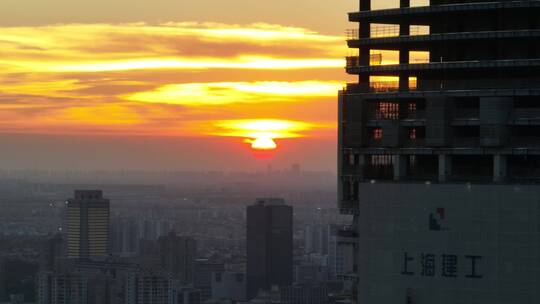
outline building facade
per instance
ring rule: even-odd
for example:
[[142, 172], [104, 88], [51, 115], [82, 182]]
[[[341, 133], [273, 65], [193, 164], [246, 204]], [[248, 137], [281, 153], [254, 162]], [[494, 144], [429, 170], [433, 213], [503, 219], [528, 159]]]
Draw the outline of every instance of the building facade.
[[536, 303], [540, 301], [540, 291], [534, 287], [540, 285], [540, 191], [538, 184], [540, 172], [540, 99], [540, 0], [483, 1], [435, 0], [428, 1], [398, 0], [395, 8], [377, 8], [381, 1], [360, 0], [360, 10], [349, 14], [349, 20], [358, 24], [357, 28], [348, 32], [348, 46], [359, 55], [347, 57], [347, 73], [358, 76], [358, 83], [348, 84], [339, 96], [339, 207], [342, 213], [355, 216], [352, 225], [341, 230], [338, 241], [354, 248], [354, 264], [341, 276], [356, 283], [358, 303], [491, 303]]
[[196, 259], [194, 269], [195, 269], [194, 282], [194, 287], [200, 291], [201, 299], [202, 303], [206, 301], [212, 297], [212, 277], [213, 273], [219, 273], [225, 271], [225, 264], [221, 262], [214, 262], [207, 259]]
[[291, 286], [285, 287], [280, 288], [280, 295], [281, 303], [286, 304], [328, 304], [328, 291], [326, 286], [323, 284], [308, 283], [310, 284], [296, 284]]
[[246, 301], [246, 277], [245, 273], [233, 272], [223, 271], [225, 272], [216, 272], [212, 274], [212, 281], [211, 285], [212, 295], [212, 300], [221, 300]]
[[42, 251], [40, 258], [40, 270], [45, 271], [52, 271], [58, 269], [58, 260], [63, 257], [65, 257], [66, 250], [65, 245], [65, 240], [62, 234], [58, 233], [45, 241], [43, 246]]
[[184, 283], [193, 283], [194, 279], [194, 265], [197, 247], [196, 246], [196, 240], [190, 237], [179, 236], [172, 232], [170, 232], [167, 236], [163, 236], [158, 239], [159, 249], [159, 253], [161, 264], [165, 270], [173, 274], [174, 278]]
[[126, 296], [126, 303], [133, 304], [177, 304], [176, 294], [177, 295], [176, 283], [170, 274], [150, 271], [142, 271], [129, 274], [125, 290]]
[[272, 286], [291, 286], [293, 279], [293, 214], [292, 207], [285, 205], [284, 199], [257, 199], [256, 205], [247, 206], [247, 289], [248, 299], [254, 298], [260, 290], [266, 291], [270, 290]]
[[315, 253], [324, 255], [328, 254], [328, 231], [329, 227], [326, 225], [314, 223], [305, 226], [304, 231], [304, 251], [306, 254]]
[[79, 274], [58, 274], [51, 272], [40, 272], [37, 276], [36, 280], [37, 298], [37, 304], [88, 304], [88, 278]]
[[109, 216], [110, 204], [108, 199], [103, 198], [102, 190], [76, 190], [74, 198], [67, 200], [67, 237], [68, 257], [84, 259], [101, 258], [105, 257], [109, 255]]

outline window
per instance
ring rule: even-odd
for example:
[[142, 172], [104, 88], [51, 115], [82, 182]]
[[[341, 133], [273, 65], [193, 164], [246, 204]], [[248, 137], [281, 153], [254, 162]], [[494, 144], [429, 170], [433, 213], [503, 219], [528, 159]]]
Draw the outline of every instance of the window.
[[417, 136], [417, 129], [415, 128], [413, 128], [409, 130], [409, 139], [412, 140], [416, 140]]
[[399, 64], [399, 51], [397, 50], [381, 50], [371, 49], [370, 52], [370, 64], [371, 66], [382, 65], [392, 65]]
[[395, 102], [379, 102], [377, 108], [376, 119], [380, 119], [395, 120], [399, 119], [399, 103]]
[[399, 8], [400, 6], [400, 1], [398, 0], [377, 1], [375, 1], [371, 0], [371, 9], [373, 10], [390, 9], [395, 8]]
[[399, 76], [370, 76], [370, 91], [375, 92], [382, 92], [397, 91], [399, 88]]
[[382, 140], [383, 132], [382, 128], [374, 128], [373, 131], [373, 139], [377, 141]]
[[410, 33], [411, 36], [424, 35], [429, 35], [430, 33], [430, 26], [418, 25], [411, 25], [409, 29]]
[[408, 112], [412, 114], [415, 113], [416, 113], [417, 109], [417, 103], [415, 102], [409, 102], [408, 105]]
[[410, 51], [409, 54], [409, 63], [412, 64], [416, 64], [429, 63], [430, 61], [430, 52], [428, 51]]
[[394, 164], [392, 155], [367, 155], [367, 161], [365, 169], [365, 178], [370, 179], [374, 179], [389, 180], [393, 179], [393, 168]]
[[348, 162], [350, 166], [354, 166], [356, 162], [355, 159], [355, 155], [353, 154], [349, 154], [348, 157]]
[[411, 0], [410, 3], [410, 7], [426, 6], [430, 6], [430, 0]]

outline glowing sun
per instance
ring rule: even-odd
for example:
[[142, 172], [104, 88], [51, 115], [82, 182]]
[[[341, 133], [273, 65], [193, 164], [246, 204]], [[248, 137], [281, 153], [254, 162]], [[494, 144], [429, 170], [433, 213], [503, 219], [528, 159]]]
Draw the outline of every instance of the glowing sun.
[[297, 138], [304, 137], [304, 132], [311, 130], [314, 126], [310, 123], [297, 121], [274, 119], [246, 119], [244, 120], [233, 120], [221, 121], [215, 126], [221, 131], [213, 133], [214, 135], [225, 136], [240, 137], [244, 138], [244, 142], [251, 145], [251, 149], [256, 153], [270, 152], [277, 149], [278, 145], [275, 141], [276, 139]]
[[256, 139], [251, 141], [251, 148], [255, 150], [273, 150], [277, 148], [277, 144], [276, 143], [272, 138], [268, 137], [260, 137]]

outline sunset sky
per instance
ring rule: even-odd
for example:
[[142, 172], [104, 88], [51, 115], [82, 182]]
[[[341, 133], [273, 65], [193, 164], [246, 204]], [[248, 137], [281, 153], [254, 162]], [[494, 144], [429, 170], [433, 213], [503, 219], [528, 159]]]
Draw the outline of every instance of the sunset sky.
[[[154, 169], [247, 170], [263, 168], [270, 163], [278, 167], [298, 163], [312, 169], [335, 170], [337, 93], [344, 83], [353, 79], [343, 73], [344, 57], [348, 52], [342, 35], [348, 26], [346, 12], [355, 10], [358, 0], [308, 0], [262, 2], [249, 0], [214, 1], [149, 0], [2, 0], [0, 6], [0, 126], [3, 155], [0, 165], [6, 168], [49, 169]], [[257, 138], [261, 144], [274, 139], [278, 147], [272, 159], [261, 160], [254, 157], [250, 147]]]

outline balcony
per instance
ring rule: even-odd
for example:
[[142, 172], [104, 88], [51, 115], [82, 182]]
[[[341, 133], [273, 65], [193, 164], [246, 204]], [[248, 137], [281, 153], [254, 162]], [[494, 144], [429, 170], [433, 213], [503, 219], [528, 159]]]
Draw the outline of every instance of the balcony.
[[349, 47], [354, 48], [365, 46], [380, 46], [405, 43], [419, 43], [445, 41], [472, 40], [504, 39], [529, 38], [540, 37], [540, 30], [516, 30], [494, 31], [468, 32], [445, 33], [435, 34], [423, 33], [422, 30], [413, 30], [411, 27], [411, 34], [406, 36], [367, 38], [360, 38], [357, 33], [347, 37], [347, 42]]
[[360, 58], [357, 56], [347, 56], [346, 59], [346, 67], [349, 68], [353, 68], [360, 67]]
[[370, 31], [370, 37], [373, 38], [394, 37], [398, 37], [400, 34], [400, 28], [399, 24], [371, 24]]
[[471, 12], [475, 11], [505, 9], [540, 7], [540, 0], [523, 0], [519, 1], [498, 1], [478, 3], [479, 2], [453, 4], [451, 5], [439, 5], [404, 8], [398, 8], [379, 10], [364, 11], [349, 13], [349, 21], [353, 22], [357, 22], [365, 20], [373, 20], [373, 18], [377, 18], [379, 20], [402, 20], [404, 15], [409, 16], [414, 16], [430, 14], [443, 14], [454, 13], [458, 14], [462, 12], [470, 11]]
[[[400, 91], [400, 85], [399, 81], [370, 81], [369, 86], [369, 92], [380, 93], [395, 92]], [[417, 82], [416, 78], [412, 77], [409, 79], [408, 86], [408, 91], [413, 91], [417, 90]]]
[[360, 36], [359, 30], [357, 29], [347, 29], [345, 32], [346, 40], [347, 42], [351, 41], [358, 40]]
[[527, 69], [540, 67], [540, 59], [518, 59], [496, 60], [483, 60], [461, 61], [434, 62], [426, 63], [395, 64], [387, 65], [380, 65], [360, 66], [357, 58], [355, 62], [352, 58], [351, 60], [351, 64], [346, 66], [348, 74], [382, 73], [382, 75], [404, 71], [415, 72], [427, 71], [450, 70], [490, 69], [504, 69], [527, 68]]

